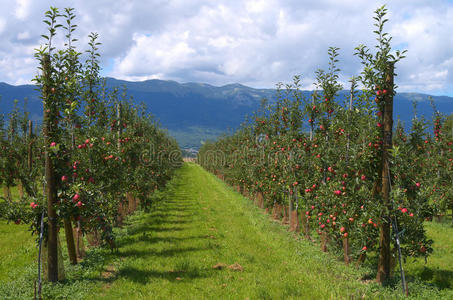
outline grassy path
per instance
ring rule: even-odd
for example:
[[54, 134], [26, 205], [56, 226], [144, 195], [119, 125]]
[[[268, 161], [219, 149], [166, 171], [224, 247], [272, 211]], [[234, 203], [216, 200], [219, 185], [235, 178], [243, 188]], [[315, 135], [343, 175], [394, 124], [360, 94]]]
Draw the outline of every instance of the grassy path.
[[[100, 288], [97, 298], [102, 299], [287, 299], [293, 298], [304, 299], [337, 299], [354, 295], [359, 299], [363, 286], [351, 271], [305, 242], [296, 241], [283, 227], [268, 220], [266, 216], [241, 196], [234, 192], [223, 183], [194, 164], [186, 164], [172, 182], [165, 195], [165, 199], [152, 213], [135, 215], [132, 219], [126, 235], [120, 239], [120, 261], [110, 267], [110, 273], [104, 273], [107, 283]], [[238, 264], [243, 270], [232, 270], [227, 267], [220, 269], [212, 269], [218, 263], [228, 266]]]

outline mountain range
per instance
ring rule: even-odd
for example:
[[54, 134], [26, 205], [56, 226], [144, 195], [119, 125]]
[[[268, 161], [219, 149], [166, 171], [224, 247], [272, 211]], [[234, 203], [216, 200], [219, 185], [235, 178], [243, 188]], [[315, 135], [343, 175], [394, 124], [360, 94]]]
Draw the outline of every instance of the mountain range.
[[[182, 148], [199, 148], [205, 139], [214, 139], [221, 134], [234, 131], [245, 120], [245, 116], [249, 115], [259, 107], [261, 99], [265, 98], [272, 102], [275, 98], [276, 89], [257, 89], [238, 84], [229, 84], [220, 87], [202, 83], [179, 83], [174, 81], [154, 80], [135, 82], [106, 78], [106, 87], [110, 90], [116, 87], [126, 87], [128, 95], [133, 97], [134, 101], [145, 103], [149, 112], [151, 112], [163, 127], [168, 129], [170, 135], [174, 136]], [[34, 85], [21, 85], [15, 86], [0, 82], [0, 113], [7, 114], [13, 107], [15, 98], [19, 100], [18, 106], [22, 108], [25, 97], [27, 100], [27, 109], [30, 113], [30, 117], [35, 120], [42, 120], [42, 102]], [[413, 116], [413, 101], [417, 101], [417, 114], [424, 116], [427, 120], [431, 119], [433, 111], [429, 101], [429, 95], [417, 93], [398, 93], [395, 98], [394, 115], [398, 117], [408, 126]], [[453, 97], [443, 96], [432, 96], [434, 100], [437, 110], [445, 114], [453, 114]], [[310, 97], [311, 91], [303, 91], [304, 96]], [[342, 91], [339, 98], [347, 95], [348, 91]]]

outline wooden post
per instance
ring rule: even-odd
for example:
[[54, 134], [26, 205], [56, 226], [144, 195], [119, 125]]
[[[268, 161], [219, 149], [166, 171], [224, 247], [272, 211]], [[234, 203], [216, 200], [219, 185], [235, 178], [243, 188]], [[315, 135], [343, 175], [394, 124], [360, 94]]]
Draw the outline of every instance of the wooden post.
[[32, 120], [29, 120], [28, 137], [28, 168], [30, 173], [32, 171], [33, 163], [33, 144], [32, 140], [33, 132], [33, 124]]
[[54, 206], [56, 202], [57, 198], [55, 182], [54, 166], [48, 150], [51, 142], [52, 124], [50, 119], [55, 114], [50, 105], [50, 96], [51, 88], [48, 83], [51, 81], [50, 64], [50, 55], [43, 55], [43, 74], [44, 82], [42, 92], [44, 108], [43, 119], [43, 133], [45, 144], [45, 169], [46, 191], [48, 223], [47, 256], [48, 278], [49, 282], [54, 282], [58, 281], [58, 242], [57, 219], [56, 211]]
[[389, 64], [385, 77], [385, 87], [388, 91], [383, 98], [384, 102], [383, 121], [383, 135], [382, 158], [381, 170], [382, 186], [381, 192], [382, 198], [382, 214], [383, 218], [380, 223], [380, 241], [379, 239], [380, 249], [378, 261], [377, 280], [381, 284], [391, 277], [391, 251], [390, 247], [391, 243], [390, 228], [390, 222], [385, 217], [389, 218], [389, 213], [391, 209], [390, 200], [390, 191], [391, 185], [390, 178], [390, 170], [389, 151], [392, 147], [393, 114], [393, 80], [394, 66], [393, 64]]

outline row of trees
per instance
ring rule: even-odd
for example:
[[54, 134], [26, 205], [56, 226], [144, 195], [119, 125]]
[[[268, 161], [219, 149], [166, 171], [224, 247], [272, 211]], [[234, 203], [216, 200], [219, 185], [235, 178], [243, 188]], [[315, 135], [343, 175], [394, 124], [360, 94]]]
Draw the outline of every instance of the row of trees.
[[382, 7], [375, 11], [377, 43], [374, 53], [363, 44], [355, 49], [364, 67], [360, 76], [351, 78], [350, 93], [342, 99], [339, 95], [343, 87], [338, 81], [338, 48], [329, 48], [329, 69], [317, 71], [316, 91], [308, 97], [304, 97], [300, 89], [300, 77], [296, 76], [293, 83], [284, 86], [279, 83], [275, 102], [263, 101], [261, 108], [233, 135], [221, 137], [218, 141], [204, 144], [197, 159], [202, 166], [255, 199], [260, 206], [272, 211], [277, 219], [282, 213], [285, 221], [289, 219], [292, 231], [302, 229], [308, 239], [316, 231], [321, 237], [323, 251], [328, 246], [343, 249], [346, 264], [354, 257], [361, 264], [371, 250], [378, 253], [377, 280], [383, 282], [389, 278], [392, 264], [391, 257], [397, 247], [390, 233], [399, 233], [402, 228], [405, 234], [399, 236], [402, 254], [410, 256], [427, 256], [432, 250], [432, 241], [427, 239], [423, 225], [424, 221], [436, 215], [446, 214], [447, 209], [452, 207], [452, 134], [443, 130], [446, 118], [437, 112], [433, 117], [434, 130], [432, 134], [423, 118], [414, 117], [410, 131], [406, 133], [400, 120], [393, 126], [393, 98], [396, 86], [393, 81], [395, 64], [404, 57], [404, 52], [391, 52], [390, 38], [384, 31], [386, 8]]
[[[125, 211], [135, 209], [138, 203], [145, 206], [150, 204], [150, 195], [165, 184], [182, 161], [177, 143], [164, 132], [146, 111], [145, 105], [135, 105], [123, 89], [107, 90], [99, 75], [98, 34], [92, 33], [89, 37], [89, 49], [84, 53], [78, 52], [74, 44], [78, 40], [73, 37], [76, 29], [74, 10], [69, 8], [60, 13], [58, 9], [52, 8], [46, 12], [44, 23], [48, 25], [48, 34], [43, 36], [46, 42], [36, 53], [36, 58], [39, 62], [39, 73], [34, 80], [41, 93], [43, 104], [43, 120], [39, 127], [33, 125], [26, 110], [22, 111], [16, 107], [8, 116], [2, 116], [0, 127], [0, 182], [4, 187], [5, 192], [0, 204], [0, 216], [16, 223], [30, 223], [32, 232], [39, 233], [43, 227], [48, 252], [47, 263], [49, 282], [58, 280], [57, 238], [59, 228], [64, 228], [71, 263], [77, 263], [76, 250], [73, 231], [75, 225], [82, 234], [93, 233], [105, 243], [113, 247], [114, 241], [112, 226], [121, 224]], [[56, 49], [53, 42], [60, 31], [64, 33], [65, 41], [61, 49]], [[10, 188], [18, 185], [21, 200], [11, 198]], [[127, 193], [128, 203], [124, 202]]]

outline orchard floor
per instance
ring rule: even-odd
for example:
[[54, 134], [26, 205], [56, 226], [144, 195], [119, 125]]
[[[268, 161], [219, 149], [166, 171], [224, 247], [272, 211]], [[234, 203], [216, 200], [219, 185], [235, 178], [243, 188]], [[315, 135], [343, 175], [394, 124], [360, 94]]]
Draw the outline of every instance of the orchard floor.
[[[401, 296], [399, 287], [396, 283], [393, 288], [382, 288], [370, 280], [365, 283], [361, 280], [366, 270], [347, 267], [336, 259], [332, 254], [320, 252], [318, 246], [288, 233], [287, 228], [272, 220], [261, 210], [215, 177], [193, 163], [187, 163], [179, 170], [164, 192], [157, 195], [160, 199], [150, 212], [139, 212], [129, 218], [127, 224], [118, 231], [118, 252], [112, 253], [103, 249], [93, 249], [82, 263], [76, 266], [66, 266], [67, 280], [57, 285], [44, 284], [44, 299], [338, 299], [383, 298], [394, 299]], [[35, 271], [31, 266], [22, 275], [16, 274], [14, 281], [0, 275], [0, 299], [30, 299]], [[440, 299], [453, 296], [448, 280], [445, 288], [439, 292], [433, 287], [417, 284], [418, 290], [412, 295], [416, 298]], [[441, 264], [451, 262], [439, 259], [429, 271], [435, 278], [436, 268], [445, 268]], [[427, 272], [417, 261], [407, 266], [414, 272]], [[452, 245], [443, 247], [443, 255], [451, 255]]]
[[[298, 242], [279, 225], [269, 221], [265, 215], [213, 176], [194, 164], [186, 164], [169, 187], [164, 200], [152, 213], [140, 215], [133, 218], [125, 236], [121, 241], [120, 252], [123, 259], [116, 265], [112, 280], [100, 289], [97, 298], [102, 299], [282, 299], [296, 298], [303, 299], [342, 298], [351, 295], [361, 296], [361, 285], [356, 277], [344, 267], [307, 244]], [[234, 264], [238, 270], [229, 269]], [[219, 265], [219, 269], [214, 269], [214, 265]]]

